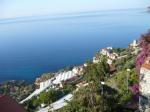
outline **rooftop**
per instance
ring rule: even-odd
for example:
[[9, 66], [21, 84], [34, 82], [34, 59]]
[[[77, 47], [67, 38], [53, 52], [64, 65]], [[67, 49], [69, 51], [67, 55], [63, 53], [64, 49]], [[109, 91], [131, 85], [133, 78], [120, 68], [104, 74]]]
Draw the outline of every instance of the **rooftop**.
[[147, 58], [146, 58], [145, 62], [142, 66], [142, 67], [150, 70], [150, 56]]
[[0, 112], [25, 112], [24, 108], [20, 105], [14, 100], [8, 96], [6, 95], [0, 95]]
[[142, 67], [150, 70], [150, 64], [143, 64]]

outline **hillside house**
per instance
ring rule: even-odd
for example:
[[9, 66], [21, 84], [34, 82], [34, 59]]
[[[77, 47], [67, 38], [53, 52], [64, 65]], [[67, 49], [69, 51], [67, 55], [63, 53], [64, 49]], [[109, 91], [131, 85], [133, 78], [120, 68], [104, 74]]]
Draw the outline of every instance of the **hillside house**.
[[84, 74], [83, 73], [83, 70], [84, 66], [77, 66], [72, 69], [72, 70], [75, 74], [80, 75]]
[[140, 72], [140, 92], [143, 97], [140, 97], [140, 106], [143, 107], [143, 106], [148, 109], [149, 108], [150, 110], [150, 55], [145, 61], [145, 62], [142, 66]]
[[112, 49], [114, 49], [112, 47], [108, 47], [104, 49], [102, 49], [100, 53], [105, 56], [106, 56], [111, 59], [113, 60], [117, 59], [118, 55], [117, 53], [114, 53]]
[[0, 95], [0, 112], [26, 112], [25, 109], [14, 100], [10, 97], [6, 95]]

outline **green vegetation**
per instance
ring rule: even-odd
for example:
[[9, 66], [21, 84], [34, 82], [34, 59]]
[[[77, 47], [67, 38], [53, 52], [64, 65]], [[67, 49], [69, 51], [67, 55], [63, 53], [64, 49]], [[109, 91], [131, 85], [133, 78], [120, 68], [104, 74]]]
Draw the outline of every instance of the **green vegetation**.
[[45, 91], [40, 94], [39, 96], [35, 97], [34, 97], [30, 100], [26, 102], [25, 103], [24, 105], [27, 111], [30, 112], [35, 112], [38, 108], [39, 106], [40, 108], [41, 104], [45, 104], [43, 105], [47, 106], [52, 103], [59, 99], [65, 95], [63, 91], [52, 89]]
[[[83, 80], [90, 84], [89, 85], [81, 89], [74, 94], [73, 101], [69, 102], [67, 106], [57, 111], [60, 112], [132, 112], [132, 110], [128, 110], [125, 106], [128, 102], [132, 101], [132, 98], [134, 94], [128, 88], [134, 84], [138, 83], [138, 77], [135, 68], [135, 55], [134, 55], [130, 53], [130, 49], [115, 49], [116, 52], [122, 54], [126, 55], [125, 57], [121, 58], [118, 60], [114, 61], [115, 66], [116, 64], [117, 72], [112, 75], [109, 74], [109, 67], [107, 63], [106, 64], [106, 59], [105, 57], [101, 57], [102, 59], [100, 63], [95, 64], [91, 62], [88, 62], [86, 67], [84, 71], [84, 76]], [[101, 80], [105, 82], [105, 85], [100, 84]], [[127, 73], [127, 69], [131, 69], [131, 71]]]
[[126, 50], [128, 49], [122, 48], [114, 48], [111, 50], [119, 55], [121, 55], [121, 56], [126, 54], [128, 52]]
[[63, 91], [66, 95], [67, 94], [75, 90], [76, 89], [76, 85], [73, 83], [69, 84], [65, 84], [64, 82], [63, 87]]
[[[82, 89], [80, 89], [76, 94], [75, 92], [74, 98], [67, 106], [57, 112], [113, 112], [113, 110], [116, 110], [116, 105], [118, 101], [116, 100], [117, 94], [114, 93], [117, 91], [110, 90], [112, 91], [111, 93], [112, 95], [106, 93], [105, 92], [102, 96], [99, 90], [95, 88], [94, 87], [92, 83], [87, 87]], [[112, 101], [113, 99], [113, 103]]]
[[[135, 68], [135, 63], [136, 55], [135, 54], [131, 54], [132, 51], [129, 49], [128, 49], [123, 52], [126, 52], [126, 53], [125, 57], [118, 59], [115, 61], [114, 62], [115, 66], [116, 66], [118, 71], [122, 70], [131, 69]], [[127, 52], [127, 51], [128, 51], [129, 52]]]
[[[135, 69], [135, 59], [136, 55], [133, 53], [133, 50], [129, 48], [125, 49], [121, 48], [116, 48], [112, 50], [123, 57], [116, 60], [114, 60], [112, 64], [116, 67], [117, 71], [112, 74], [110, 71], [110, 67], [107, 63], [107, 57], [97, 53], [97, 57], [99, 57], [100, 61], [99, 63], [93, 63], [89, 61], [88, 60], [87, 65], [83, 70], [83, 75], [78, 77], [76, 80], [70, 81], [62, 82], [62, 88], [57, 89], [51, 89], [51, 88], [46, 90], [39, 95], [34, 97], [30, 100], [24, 103], [24, 106], [28, 112], [34, 112], [38, 110], [41, 106], [48, 106], [52, 103], [63, 97], [65, 95], [69, 93], [73, 93], [73, 100], [69, 102], [68, 101], [68, 105], [59, 110], [56, 111], [58, 112], [132, 112], [132, 110], [130, 111], [130, 110], [126, 108], [126, 104], [132, 101], [132, 97], [135, 95], [128, 89], [133, 85], [138, 83], [138, 76]], [[30, 87], [34, 88], [33, 87], [24, 85], [24, 83], [12, 85], [8, 83], [4, 86], [4, 85], [0, 87], [0, 93], [10, 93], [14, 96], [17, 97], [18, 94], [24, 95], [20, 97], [22, 98], [26, 98], [24, 94], [27, 90], [28, 92], [26, 93], [30, 93], [32, 89]], [[19, 87], [17, 86], [21, 85], [19, 88], [23, 87], [25, 89], [15, 89], [17, 93], [18, 92], [20, 91], [22, 93], [18, 93], [14, 95], [14, 93], [12, 94], [10, 87]], [[81, 82], [85, 82], [89, 84], [81, 88], [78, 88], [78, 91], [74, 91], [77, 89], [76, 84], [78, 84]], [[53, 77], [54, 74], [48, 73], [47, 74], [43, 74], [43, 77], [49, 78]], [[127, 69], [131, 69], [128, 72]], [[101, 82], [105, 82], [105, 84], [103, 83]]]
[[107, 63], [106, 64], [106, 59], [104, 56], [102, 60], [101, 58], [101, 62], [96, 64], [92, 63], [93, 62], [89, 62], [88, 61], [87, 66], [84, 71], [84, 80], [87, 82], [93, 82], [96, 84], [94, 85], [99, 85], [100, 81], [104, 81], [106, 77], [107, 78], [109, 75], [109, 67]]
[[19, 102], [20, 101], [25, 98], [31, 93], [33, 92], [34, 88], [34, 86], [32, 85], [27, 84], [25, 81], [7, 81], [9, 82], [4, 82], [0, 87], [0, 94], [6, 94], [10, 96], [14, 99]]

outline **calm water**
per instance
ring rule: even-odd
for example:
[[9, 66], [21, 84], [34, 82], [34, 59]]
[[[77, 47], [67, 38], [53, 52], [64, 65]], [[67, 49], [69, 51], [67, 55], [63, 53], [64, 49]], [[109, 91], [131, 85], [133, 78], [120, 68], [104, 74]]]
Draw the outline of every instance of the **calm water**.
[[65, 15], [50, 16], [34, 17], [18, 18], [5, 20], [0, 20], [0, 82], [7, 80], [18, 80], [22, 79], [26, 80], [30, 82], [34, 80], [38, 76], [45, 72], [56, 71], [64, 67], [83, 63], [84, 62], [89, 59], [91, 59], [95, 52], [101, 48], [108, 46], [119, 47], [125, 47], [134, 39], [138, 39], [141, 34], [147, 31], [150, 27], [150, 14], [146, 13], [146, 9], [138, 9], [134, 10], [102, 11], [92, 12], [80, 13]]

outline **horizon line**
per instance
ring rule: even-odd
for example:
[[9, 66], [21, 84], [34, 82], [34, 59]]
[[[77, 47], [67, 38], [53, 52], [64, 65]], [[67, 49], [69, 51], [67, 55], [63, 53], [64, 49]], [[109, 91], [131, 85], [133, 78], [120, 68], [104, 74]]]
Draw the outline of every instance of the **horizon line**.
[[[86, 11], [77, 12], [67, 13], [60, 13], [52, 14], [52, 16], [61, 15], [72, 15], [82, 13], [90, 13], [97, 12], [101, 12], [105, 11], [103, 12], [107, 11], [105, 12], [110, 11], [119, 11], [130, 10], [143, 9], [148, 9], [144, 7], [138, 7], [136, 8], [129, 8], [115, 9], [102, 10], [98, 10]], [[35, 17], [47, 16], [51, 14], [44, 14], [46, 15], [41, 15], [27, 16], [21, 16], [9, 18], [4, 18], [0, 19], [0, 21], [10, 19], [22, 18]]]
[[[10, 18], [6, 18], [0, 19], [0, 24], [16, 23], [21, 22], [21, 23], [25, 22], [36, 21], [34, 22], [38, 21], [51, 20], [62, 19], [74, 17], [78, 17], [91, 16], [98, 16], [96, 15], [92, 15], [90, 14], [102, 12], [117, 11], [117, 12], [130, 10], [134, 10], [147, 9], [144, 7], [140, 7], [138, 8], [131, 8], [121, 9], [117, 9], [101, 10], [97, 10], [93, 11], [95, 10], [89, 11], [76, 12], [68, 13], [62, 13], [52, 14], [42, 15], [28, 16], [16, 17]], [[47, 17], [50, 16], [49, 18], [39, 18], [42, 17]], [[78, 15], [81, 14], [83, 15]], [[86, 15], [89, 14], [91, 15]]]

